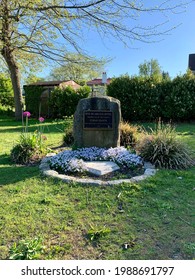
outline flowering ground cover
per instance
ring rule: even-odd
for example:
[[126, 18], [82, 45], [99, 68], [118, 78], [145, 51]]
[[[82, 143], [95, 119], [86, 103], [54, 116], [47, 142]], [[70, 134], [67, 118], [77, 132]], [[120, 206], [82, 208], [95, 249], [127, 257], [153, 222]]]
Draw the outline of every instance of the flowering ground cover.
[[[177, 259], [191, 260], [195, 258], [194, 227], [195, 229], [194, 216], [195, 167], [184, 170], [159, 170], [156, 175], [137, 184], [124, 184], [111, 187], [96, 187], [88, 185], [72, 184], [67, 184], [55, 179], [42, 177], [37, 166], [28, 166], [16, 165], [10, 161], [10, 150], [19, 137], [21, 129], [21, 122], [16, 122], [10, 118], [1, 118], [0, 123], [0, 244], [0, 259], [9, 259], [10, 251], [14, 244], [18, 244], [23, 240], [29, 240], [28, 244], [34, 244], [36, 240], [40, 240], [43, 250], [37, 258], [46, 260], [85, 259], [110, 259], [129, 260], [133, 259], [148, 260]], [[50, 148], [59, 146], [63, 136], [63, 129], [62, 122], [54, 122], [47, 120], [44, 124], [48, 143]], [[195, 123], [186, 124], [177, 124], [176, 130], [180, 139], [189, 145], [195, 153]], [[33, 132], [38, 124], [32, 118], [29, 122], [29, 132]]]
[[85, 161], [112, 161], [120, 166], [123, 174], [131, 170], [140, 169], [143, 165], [143, 161], [141, 157], [135, 154], [130, 152], [130, 151], [123, 147], [119, 147], [106, 149], [106, 148], [91, 147], [89, 148], [83, 148], [75, 150], [65, 150], [52, 157], [50, 161], [50, 167], [55, 170], [61, 173], [84, 173], [88, 171]]

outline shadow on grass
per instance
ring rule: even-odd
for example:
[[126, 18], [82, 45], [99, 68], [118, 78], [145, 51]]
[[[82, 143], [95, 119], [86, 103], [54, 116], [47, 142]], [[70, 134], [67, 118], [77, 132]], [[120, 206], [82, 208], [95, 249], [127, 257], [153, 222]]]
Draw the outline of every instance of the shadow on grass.
[[[66, 125], [62, 123], [57, 123], [59, 124], [53, 123], [55, 124], [50, 123], [46, 123], [41, 125], [43, 129], [43, 133], [45, 134], [50, 133], [60, 133], [64, 132], [65, 127], [68, 127], [68, 124]], [[10, 128], [7, 124], [5, 129], [0, 123], [0, 126], [2, 126], [1, 130], [0, 128], [0, 133], [12, 133], [19, 132], [19, 133], [23, 132], [24, 128], [22, 126], [20, 122], [20, 125], [16, 125], [12, 126], [10, 124]], [[37, 123], [31, 124], [33, 123], [31, 123], [28, 128], [29, 133], [30, 132], [33, 132], [39, 129], [40, 127], [41, 126]]]
[[10, 155], [6, 154], [2, 154], [1, 156], [0, 154], [0, 165], [5, 165], [12, 164], [11, 160]]
[[13, 184], [22, 181], [26, 180], [26, 179], [39, 176], [39, 169], [38, 165], [32, 166], [28, 166], [18, 165], [12, 164], [11, 159], [10, 161], [10, 156], [6, 154], [0, 156], [0, 185], [1, 187], [8, 184]]

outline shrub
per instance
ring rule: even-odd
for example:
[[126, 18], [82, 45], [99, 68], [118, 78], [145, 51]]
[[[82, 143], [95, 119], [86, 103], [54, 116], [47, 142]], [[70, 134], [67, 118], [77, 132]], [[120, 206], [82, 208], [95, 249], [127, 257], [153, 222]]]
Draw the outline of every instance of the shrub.
[[43, 91], [43, 87], [39, 86], [31, 85], [26, 85], [25, 87], [24, 85], [25, 97], [25, 102], [27, 110], [31, 112], [35, 117], [38, 117], [40, 112], [39, 113], [40, 109], [41, 99], [41, 95]]
[[73, 145], [74, 141], [73, 132], [73, 128], [68, 128], [65, 132], [65, 133], [63, 137], [63, 141], [64, 145], [71, 146]]
[[121, 104], [121, 108], [123, 119], [127, 121], [148, 120], [154, 120], [159, 113], [158, 102], [157, 103], [158, 96], [156, 93], [156, 82], [152, 78], [134, 77], [130, 77], [127, 75], [114, 79], [107, 87], [107, 95], [111, 96], [120, 100]]
[[177, 135], [174, 128], [169, 125], [162, 127], [162, 126], [157, 128], [156, 132], [152, 131], [152, 134], [144, 133], [138, 143], [136, 149], [142, 158], [153, 163], [156, 167], [160, 168], [171, 169], [184, 169], [189, 167], [193, 165], [193, 160], [188, 149], [182, 142], [177, 139]]
[[14, 106], [14, 95], [10, 78], [7, 78], [5, 74], [0, 74], [0, 103], [1, 105], [9, 108], [13, 108]]
[[0, 116], [14, 116], [14, 114], [13, 109], [9, 108], [11, 107], [3, 106], [0, 102]]
[[[25, 117], [26, 121], [24, 126], [23, 124], [23, 131], [20, 135], [20, 137], [18, 143], [12, 148], [11, 153], [11, 158], [15, 163], [20, 164], [26, 164], [33, 163], [40, 160], [41, 158], [47, 154], [48, 150], [46, 147], [45, 142], [46, 138], [42, 133], [43, 131], [42, 126], [39, 126], [39, 130], [35, 131], [32, 135], [32, 133], [28, 133], [28, 120], [31, 115], [31, 113], [27, 111], [23, 113], [23, 117]], [[41, 124], [44, 120], [44, 118], [40, 117], [39, 120]]]
[[190, 120], [195, 118], [195, 80], [194, 76], [193, 76], [186, 74], [185, 75], [176, 77], [176, 78], [172, 80], [171, 85], [171, 90], [166, 94], [164, 93], [165, 98], [164, 107], [164, 111], [163, 113], [167, 118], [179, 121], [184, 120]]
[[137, 139], [138, 127], [136, 126], [131, 125], [127, 122], [123, 122], [123, 120], [120, 125], [120, 145], [126, 147], [131, 146], [129, 147], [134, 147], [137, 141]]
[[80, 99], [88, 97], [90, 91], [90, 87], [85, 86], [81, 88], [77, 91], [75, 91], [72, 87], [68, 86], [69, 87], [63, 88], [64, 89], [58, 88], [54, 89], [51, 93], [51, 97], [49, 102], [49, 106], [51, 109], [51, 113], [52, 117], [58, 118], [62, 118], [64, 116], [69, 116], [73, 115], [76, 109], [77, 104]]
[[44, 137], [37, 131], [32, 134], [28, 134], [24, 133], [21, 134], [19, 139], [19, 143], [14, 146], [11, 151], [11, 157], [12, 161], [18, 164], [27, 164], [32, 163], [38, 161], [45, 155], [46, 155], [47, 151], [44, 141], [45, 141]]
[[127, 75], [116, 78], [107, 86], [107, 94], [120, 100], [123, 119], [127, 121], [152, 121], [161, 117], [166, 120], [183, 121], [195, 119], [195, 75], [188, 73], [182, 76], [178, 76], [172, 80], [164, 79], [158, 81], [153, 78], [134, 77], [130, 77]]
[[88, 97], [91, 91], [91, 88], [90, 87], [85, 85], [85, 86], [80, 87], [77, 91], [77, 94], [82, 98]]

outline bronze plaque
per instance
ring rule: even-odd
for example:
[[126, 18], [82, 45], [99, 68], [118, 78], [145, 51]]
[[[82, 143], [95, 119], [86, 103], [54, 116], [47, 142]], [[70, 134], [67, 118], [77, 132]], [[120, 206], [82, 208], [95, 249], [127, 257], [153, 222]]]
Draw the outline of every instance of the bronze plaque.
[[106, 129], [108, 130], [113, 129], [113, 112], [109, 111], [99, 110], [87, 110], [89, 111], [84, 111], [84, 118], [83, 125], [84, 129], [92, 129], [96, 130], [101, 129]]

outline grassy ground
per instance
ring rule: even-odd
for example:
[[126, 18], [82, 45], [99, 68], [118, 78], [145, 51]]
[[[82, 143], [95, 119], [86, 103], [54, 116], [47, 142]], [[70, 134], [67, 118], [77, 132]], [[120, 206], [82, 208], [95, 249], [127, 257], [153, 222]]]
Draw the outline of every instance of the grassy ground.
[[[195, 176], [195, 167], [184, 171], [173, 171], [161, 170], [153, 177], [138, 184], [127, 184], [111, 187], [95, 187], [76, 184], [66, 184], [60, 181], [42, 177], [37, 166], [29, 167], [13, 165], [10, 161], [9, 154], [12, 147], [17, 140], [22, 129], [21, 123], [14, 121], [10, 118], [1, 118], [0, 123], [0, 243], [0, 259], [5, 259], [9, 257], [9, 247], [23, 239], [32, 239], [40, 237], [45, 248], [40, 257], [42, 259], [181, 259], [191, 259], [195, 258]], [[49, 146], [57, 146], [61, 145], [64, 122], [49, 122], [45, 123], [45, 132]], [[178, 124], [176, 128], [179, 136], [195, 153], [195, 124]], [[37, 129], [37, 121], [30, 120], [30, 131]], [[126, 250], [124, 244], [128, 244]]]

